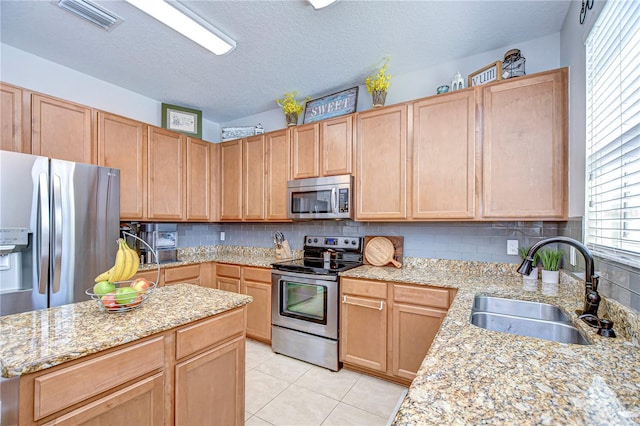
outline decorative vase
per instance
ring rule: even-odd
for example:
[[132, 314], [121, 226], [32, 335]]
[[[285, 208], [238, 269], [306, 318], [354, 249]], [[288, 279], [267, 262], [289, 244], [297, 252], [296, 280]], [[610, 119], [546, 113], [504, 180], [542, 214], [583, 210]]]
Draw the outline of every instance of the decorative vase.
[[558, 284], [559, 282], [559, 272], [558, 270], [554, 271], [550, 271], [548, 270], [542, 269], [542, 282], [548, 284]]
[[295, 126], [297, 125], [298, 121], [298, 114], [296, 113], [285, 113], [286, 121], [288, 127]]
[[387, 92], [382, 90], [376, 90], [372, 92], [373, 103], [373, 107], [375, 108], [384, 106]]

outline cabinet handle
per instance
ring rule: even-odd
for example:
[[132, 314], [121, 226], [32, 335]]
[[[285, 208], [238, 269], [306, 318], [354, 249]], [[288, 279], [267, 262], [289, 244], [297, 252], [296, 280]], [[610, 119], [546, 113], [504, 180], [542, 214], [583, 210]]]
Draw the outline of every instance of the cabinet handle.
[[381, 300], [380, 303], [379, 307], [371, 306], [368, 305], [351, 302], [350, 303], [347, 299], [347, 295], [343, 295], [343, 298], [342, 303], [351, 305], [363, 307], [373, 309], [382, 310], [384, 306], [384, 301]]

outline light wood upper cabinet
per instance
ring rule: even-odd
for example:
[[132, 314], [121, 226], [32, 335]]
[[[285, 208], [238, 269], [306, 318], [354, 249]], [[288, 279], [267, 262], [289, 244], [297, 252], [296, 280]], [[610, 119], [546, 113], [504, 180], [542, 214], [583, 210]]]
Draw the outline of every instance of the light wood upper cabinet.
[[476, 175], [475, 92], [472, 88], [454, 93], [433, 97], [414, 103], [413, 108], [413, 178], [412, 191], [413, 195], [412, 214], [413, 219], [470, 219], [475, 217]]
[[259, 135], [243, 139], [243, 194], [244, 198], [243, 207], [243, 219], [257, 221], [264, 220], [265, 216], [266, 196], [265, 185], [266, 175], [265, 171], [266, 167], [265, 155], [266, 151], [264, 135]]
[[505, 81], [487, 86], [483, 90], [483, 217], [487, 219], [529, 219], [536, 218], [565, 219], [567, 214], [568, 179], [567, 172], [567, 68], [552, 71]]
[[2, 150], [27, 153], [31, 153], [30, 140], [30, 112], [24, 108], [23, 95], [23, 90], [17, 87], [0, 82], [0, 149]]
[[186, 220], [207, 222], [211, 217], [211, 184], [212, 180], [210, 175], [213, 171], [210, 167], [212, 161], [211, 156], [210, 143], [197, 139], [186, 137]]
[[348, 174], [352, 174], [353, 153], [353, 115], [349, 115], [326, 120], [320, 122], [320, 137], [321, 163], [320, 172], [322, 176], [327, 176]]
[[147, 125], [137, 121], [104, 112], [98, 111], [97, 120], [98, 134], [98, 164], [105, 167], [118, 168], [120, 172], [120, 219], [136, 220], [146, 219], [147, 134]]
[[31, 102], [32, 106], [32, 154], [70, 161], [94, 164], [98, 163], [92, 130], [93, 112], [91, 108], [81, 105], [33, 93]]
[[177, 133], [149, 125], [148, 132], [148, 219], [181, 221], [185, 216], [185, 151], [185, 137]]
[[356, 121], [356, 209], [355, 220], [395, 220], [407, 218], [407, 122], [408, 106], [403, 104], [358, 113]]
[[226, 220], [237, 221], [242, 220], [243, 206], [243, 146], [242, 139], [220, 143], [220, 220], [224, 221]]
[[320, 172], [320, 134], [318, 122], [304, 125], [293, 127], [292, 132], [292, 178], [297, 179], [318, 177]]
[[290, 178], [290, 132], [286, 130], [271, 132], [265, 134], [266, 151], [266, 171], [267, 175], [266, 182], [266, 219], [272, 221], [287, 221], [287, 182]]

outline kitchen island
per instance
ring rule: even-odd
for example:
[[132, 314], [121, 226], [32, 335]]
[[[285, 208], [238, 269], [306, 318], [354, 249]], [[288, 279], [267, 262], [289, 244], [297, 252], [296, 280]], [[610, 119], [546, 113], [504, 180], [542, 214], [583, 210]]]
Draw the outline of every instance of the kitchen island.
[[[394, 420], [395, 425], [488, 424], [640, 424], [640, 359], [638, 315], [613, 302], [606, 301], [601, 304], [599, 314], [613, 319], [618, 337], [614, 339], [601, 337], [591, 328], [578, 319], [574, 311], [582, 308], [584, 290], [582, 283], [564, 274], [556, 295], [543, 295], [539, 281], [537, 291], [525, 291], [521, 275], [514, 273], [515, 265], [486, 264], [481, 262], [466, 262], [420, 260], [401, 268], [363, 266], [343, 273], [345, 277], [456, 288], [457, 294]], [[567, 344], [491, 331], [470, 324], [469, 320], [474, 296], [479, 293], [504, 297], [543, 302], [559, 306], [572, 315], [575, 324], [592, 344], [585, 346]]]
[[156, 289], [146, 305], [124, 314], [112, 314], [102, 311], [94, 300], [0, 318], [0, 363], [2, 374], [2, 424], [43, 424], [53, 420], [71, 424], [108, 418], [116, 423], [119, 417], [124, 423], [167, 424], [206, 423], [211, 424], [242, 424], [244, 417], [244, 373], [245, 305], [253, 300], [250, 296], [185, 284], [179, 284]]

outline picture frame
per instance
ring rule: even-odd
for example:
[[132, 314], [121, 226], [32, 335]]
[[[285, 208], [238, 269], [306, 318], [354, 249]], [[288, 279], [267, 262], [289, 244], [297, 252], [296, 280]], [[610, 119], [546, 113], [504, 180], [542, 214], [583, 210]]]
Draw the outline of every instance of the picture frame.
[[468, 87], [471, 87], [480, 85], [494, 81], [502, 80], [502, 61], [496, 61], [472, 73], [468, 77]]
[[200, 139], [202, 138], [202, 111], [193, 109], [170, 104], [162, 103], [161, 105], [162, 111], [161, 115], [162, 115], [161, 123], [163, 128], [181, 133]]
[[358, 90], [358, 86], [351, 88], [328, 95], [306, 102], [303, 123], [305, 124], [356, 112], [357, 106]]

